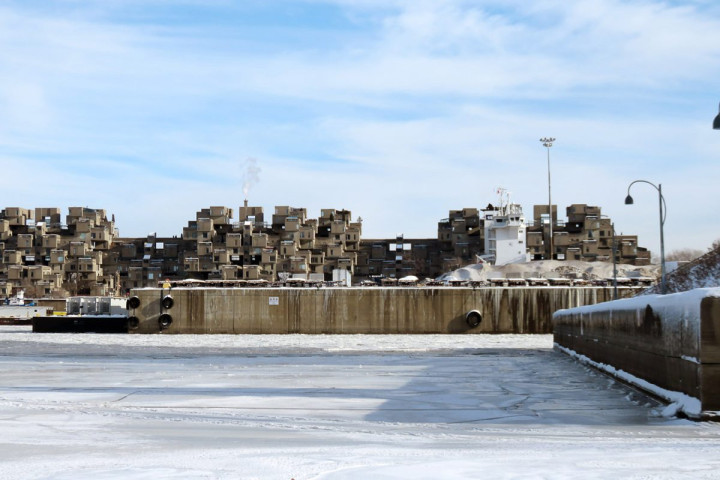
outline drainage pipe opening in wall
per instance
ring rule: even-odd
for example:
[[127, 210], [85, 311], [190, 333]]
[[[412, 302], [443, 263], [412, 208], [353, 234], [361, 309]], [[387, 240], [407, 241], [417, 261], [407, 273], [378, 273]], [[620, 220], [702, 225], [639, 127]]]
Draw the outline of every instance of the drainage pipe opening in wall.
[[162, 330], [168, 328], [172, 323], [172, 317], [168, 314], [161, 314], [158, 320], [160, 329]]
[[134, 316], [130, 316], [128, 319], [127, 324], [129, 330], [136, 330], [139, 326], [139, 320], [138, 318]]
[[481, 313], [477, 310], [470, 310], [466, 315], [466, 322], [469, 327], [474, 328], [480, 325], [482, 321], [482, 317]]
[[174, 300], [173, 300], [172, 296], [168, 295], [162, 299], [161, 303], [163, 308], [167, 310], [171, 308], [174, 304]]
[[133, 296], [128, 299], [126, 303], [126, 309], [130, 310], [131, 309], [135, 309], [139, 307], [140, 305], [140, 300], [137, 296]]

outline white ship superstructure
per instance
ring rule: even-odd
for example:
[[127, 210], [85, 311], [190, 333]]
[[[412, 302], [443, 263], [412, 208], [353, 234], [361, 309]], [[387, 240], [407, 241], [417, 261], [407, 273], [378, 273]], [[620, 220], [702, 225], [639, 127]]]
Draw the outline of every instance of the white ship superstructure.
[[485, 230], [485, 254], [494, 259], [495, 265], [504, 265], [512, 263], [521, 263], [530, 261], [525, 241], [526, 237], [526, 224], [521, 205], [510, 202], [510, 193], [500, 187], [498, 191], [499, 197], [499, 206], [483, 210]]

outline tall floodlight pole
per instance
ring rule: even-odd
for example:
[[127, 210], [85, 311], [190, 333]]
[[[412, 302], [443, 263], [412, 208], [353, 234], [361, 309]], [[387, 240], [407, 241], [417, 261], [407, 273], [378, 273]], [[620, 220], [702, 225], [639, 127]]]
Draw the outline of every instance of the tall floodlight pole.
[[633, 199], [630, 195], [630, 189], [634, 183], [646, 183], [652, 186], [658, 191], [659, 199], [660, 229], [661, 266], [661, 293], [666, 294], [666, 273], [664, 247], [664, 226], [666, 215], [666, 205], [664, 197], [662, 194], [662, 188], [661, 184], [656, 185], [646, 180], [634, 180], [628, 187], [628, 193], [624, 203], [627, 205], [631, 205], [634, 203]]
[[542, 142], [543, 146], [547, 148], [548, 183], [548, 212], [549, 234], [549, 259], [552, 260], [553, 258], [553, 223], [552, 212], [551, 189], [550, 151], [550, 147], [552, 147], [553, 143], [556, 139], [552, 137], [544, 137], [539, 140]]

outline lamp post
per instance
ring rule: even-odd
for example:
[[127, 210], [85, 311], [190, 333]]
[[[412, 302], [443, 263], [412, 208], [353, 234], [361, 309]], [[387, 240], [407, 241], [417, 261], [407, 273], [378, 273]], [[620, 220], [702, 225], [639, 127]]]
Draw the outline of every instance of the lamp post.
[[628, 193], [624, 203], [627, 205], [631, 205], [634, 203], [633, 199], [630, 195], [630, 189], [634, 183], [646, 183], [650, 185], [658, 191], [659, 199], [660, 229], [661, 266], [661, 294], [666, 294], [666, 274], [664, 248], [664, 226], [666, 215], [666, 205], [665, 200], [662, 194], [662, 188], [661, 184], [656, 185], [646, 180], [634, 180], [628, 187]]
[[[713, 129], [718, 130], [720, 130], [720, 113], [718, 113], [713, 122]], [[720, 108], [719, 109], [720, 111]]]
[[556, 139], [552, 137], [544, 137], [539, 140], [542, 142], [543, 146], [547, 148], [547, 155], [548, 177], [548, 202], [549, 236], [549, 259], [552, 260], [553, 258], [553, 222], [552, 213], [551, 190], [550, 160], [550, 147], [552, 147], [553, 143]]
[[617, 249], [615, 231], [614, 227], [614, 223], [611, 223], [612, 233], [612, 245], [613, 267], [613, 300], [618, 300], [617, 277]]

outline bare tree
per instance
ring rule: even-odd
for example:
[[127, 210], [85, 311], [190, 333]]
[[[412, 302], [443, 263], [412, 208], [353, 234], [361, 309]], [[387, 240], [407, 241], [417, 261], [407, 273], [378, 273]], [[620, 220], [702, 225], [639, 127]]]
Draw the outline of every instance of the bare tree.
[[690, 261], [703, 255], [705, 252], [699, 249], [684, 248], [682, 249], [677, 249], [672, 251], [666, 255], [666, 261]]

